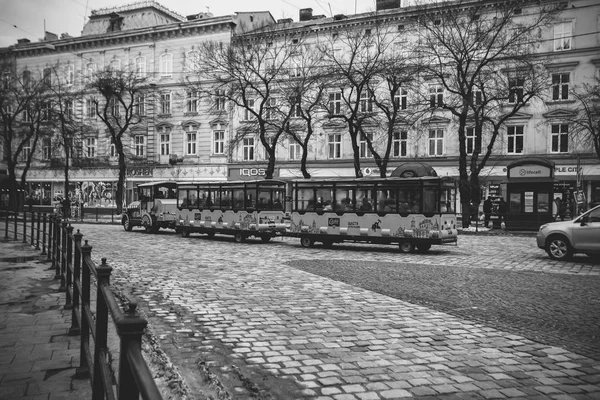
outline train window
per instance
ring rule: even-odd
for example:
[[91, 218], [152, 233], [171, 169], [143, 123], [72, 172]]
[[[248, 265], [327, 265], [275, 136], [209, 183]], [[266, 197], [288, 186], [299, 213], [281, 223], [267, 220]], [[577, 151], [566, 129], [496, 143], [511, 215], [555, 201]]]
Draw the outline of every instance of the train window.
[[354, 188], [341, 187], [337, 186], [335, 192], [336, 206], [334, 207], [335, 211], [342, 212], [354, 212], [356, 204], [354, 198]]
[[439, 205], [438, 186], [425, 185], [423, 189], [423, 208], [422, 213], [430, 213], [439, 212]]
[[188, 207], [188, 190], [186, 189], [180, 189], [178, 193], [178, 202], [179, 206], [183, 208]]
[[233, 209], [242, 209], [246, 207], [251, 207], [254, 205], [252, 204], [245, 204], [245, 192], [243, 188], [236, 188], [234, 189], [233, 190]]
[[317, 200], [314, 207], [318, 210], [322, 209], [326, 211], [332, 211], [334, 206], [333, 203], [333, 190], [330, 188], [320, 188], [316, 190]]
[[198, 195], [198, 206], [203, 208], [206, 207], [210, 207], [211, 203], [210, 198], [210, 191], [207, 189], [203, 188], [199, 188]]
[[214, 205], [219, 207], [223, 209], [226, 208], [230, 208], [232, 204], [232, 191], [224, 188], [219, 189], [219, 193], [218, 197], [214, 200]]
[[356, 191], [356, 203], [357, 211], [367, 212], [375, 210], [375, 200], [374, 202], [376, 191], [372, 188], [358, 188]]
[[314, 192], [312, 188], [298, 188], [296, 192], [297, 210], [300, 211], [315, 211], [315, 199]]
[[441, 192], [440, 200], [441, 210], [439, 210], [443, 213], [454, 213], [455, 209], [456, 189], [452, 187], [443, 186]]
[[379, 187], [377, 191], [377, 212], [384, 212], [397, 213], [398, 209], [397, 193], [396, 188], [389, 187], [387, 188], [383, 187]]

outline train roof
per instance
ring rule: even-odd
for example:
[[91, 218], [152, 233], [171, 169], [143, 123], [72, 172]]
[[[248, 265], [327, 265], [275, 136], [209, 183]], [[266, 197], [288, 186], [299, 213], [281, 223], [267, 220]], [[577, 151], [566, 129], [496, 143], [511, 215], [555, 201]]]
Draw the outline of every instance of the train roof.
[[178, 183], [174, 181], [156, 181], [158, 182], [153, 182], [143, 183], [136, 186], [139, 187], [150, 187], [163, 185], [167, 184], [171, 184], [175, 185]]

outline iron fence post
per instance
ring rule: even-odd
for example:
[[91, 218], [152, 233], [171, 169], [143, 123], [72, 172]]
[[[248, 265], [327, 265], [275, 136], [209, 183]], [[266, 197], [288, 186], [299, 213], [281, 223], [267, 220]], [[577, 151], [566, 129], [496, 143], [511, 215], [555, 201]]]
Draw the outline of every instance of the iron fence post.
[[36, 220], [37, 222], [36, 227], [37, 225], [36, 236], [36, 245], [35, 249], [38, 250], [40, 250], [40, 225], [41, 213], [38, 212], [37, 214], [37, 218]]
[[14, 213], [14, 240], [17, 241], [18, 239], [18, 231], [17, 233], [18, 225], [18, 213], [16, 210]]
[[5, 230], [5, 234], [4, 239], [7, 240], [9, 239], [8, 232], [9, 232], [8, 225], [9, 227], [9, 222], [10, 212], [7, 208], [6, 213], [6, 217]]
[[27, 234], [26, 236], [27, 230], [27, 216], [26, 211], [23, 211], [23, 238], [22, 242], [25, 243], [27, 243]]
[[53, 265], [55, 268], [55, 279], [60, 279], [60, 258], [59, 260], [60, 244], [61, 234], [60, 230], [61, 222], [61, 217], [56, 217], [54, 225], [54, 232], [53, 255]]
[[31, 233], [30, 245], [33, 246], [34, 244], [34, 226], [35, 220], [33, 210], [31, 213], [31, 225], [30, 229]]
[[72, 261], [73, 241], [72, 232], [74, 228], [69, 223], [66, 229], [65, 240], [66, 238], [66, 252], [63, 257], [64, 259], [66, 255], [65, 268], [64, 272], [66, 275], [66, 300], [64, 309], [72, 309], [72, 297], [71, 293], [73, 280], [72, 277]]
[[63, 220], [65, 221], [61, 221], [60, 236], [63, 236], [60, 238], [61, 244], [60, 242], [59, 259], [58, 267], [60, 271], [60, 276], [61, 282], [60, 286], [59, 291], [60, 292], [66, 291], [66, 261], [67, 239], [67, 224], [68, 224], [67, 220]]
[[[46, 253], [46, 230], [47, 218], [47, 214], [45, 213], [43, 213], [43, 225], [42, 244], [42, 253], [40, 254], [45, 255]], [[39, 244], [39, 239], [38, 242]]]
[[81, 246], [81, 274], [82, 278], [81, 285], [82, 289], [81, 298], [81, 317], [80, 358], [80, 365], [77, 369], [76, 375], [82, 378], [90, 376], [90, 365], [88, 365], [86, 354], [86, 349], [89, 349], [90, 323], [87, 318], [86, 310], [90, 307], [90, 285], [90, 268], [88, 263], [91, 257], [92, 246], [88, 245], [88, 240], [85, 240], [85, 244]]
[[132, 366], [127, 356], [127, 349], [133, 346], [141, 351], [142, 336], [147, 325], [147, 321], [137, 315], [136, 311], [137, 307], [137, 303], [133, 301], [129, 303], [129, 308], [124, 314], [123, 318], [116, 323], [118, 333], [120, 337], [119, 377], [118, 382], [118, 400], [133, 399], [139, 398], [139, 389], [134, 378], [132, 370], [136, 366]]
[[82, 314], [80, 306], [80, 300], [81, 292], [80, 294], [81, 280], [81, 245], [82, 235], [79, 230], [73, 235], [74, 241], [74, 254], [73, 277], [73, 290], [72, 322], [69, 332], [71, 336], [79, 335], [81, 332], [77, 317], [77, 313]]
[[93, 400], [103, 400], [105, 397], [105, 391], [101, 377], [101, 363], [105, 360], [101, 360], [101, 356], [106, 351], [107, 347], [108, 313], [108, 306], [101, 287], [110, 285], [110, 276], [112, 268], [106, 264], [106, 258], [102, 258], [102, 264], [96, 268], [97, 274], [97, 288], [96, 311], [96, 330], [94, 356], [93, 388], [92, 392]]
[[[53, 236], [54, 232], [53, 228], [54, 222], [54, 215], [50, 215], [48, 219], [48, 234], [47, 238], [48, 242], [47, 245], [48, 249], [47, 254], [47, 260], [48, 262], [52, 262], [53, 242]], [[50, 266], [53, 267], [53, 265]]]

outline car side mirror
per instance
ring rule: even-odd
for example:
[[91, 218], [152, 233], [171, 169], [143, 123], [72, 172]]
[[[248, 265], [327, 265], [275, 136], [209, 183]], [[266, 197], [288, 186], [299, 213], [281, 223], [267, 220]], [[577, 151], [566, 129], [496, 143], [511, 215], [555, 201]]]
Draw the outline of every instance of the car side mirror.
[[582, 217], [580, 221], [580, 226], [586, 226], [588, 222], [588, 218], [586, 217]]

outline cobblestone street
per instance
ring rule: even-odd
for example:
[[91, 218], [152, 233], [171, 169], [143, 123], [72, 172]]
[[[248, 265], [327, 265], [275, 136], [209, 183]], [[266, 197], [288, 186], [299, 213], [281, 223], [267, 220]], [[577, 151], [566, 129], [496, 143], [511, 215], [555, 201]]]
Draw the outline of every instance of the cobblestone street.
[[600, 399], [600, 363], [598, 339], [600, 315], [600, 265], [583, 256], [568, 262], [554, 262], [535, 246], [535, 237], [525, 236], [460, 235], [458, 246], [435, 246], [426, 254], [400, 254], [395, 246], [337, 245], [333, 249], [301, 247], [297, 239], [277, 239], [265, 245], [256, 240], [237, 245], [230, 237], [212, 238], [194, 235], [186, 239], [166, 231], [153, 236], [140, 231], [126, 232], [117, 225], [77, 225], [93, 248], [93, 258], [107, 257], [114, 270], [111, 279], [124, 293], [140, 300], [161, 346], [186, 379], [194, 398], [225, 398], [225, 391], [234, 399], [331, 399], [462, 398], [477, 399], [510, 398]]

